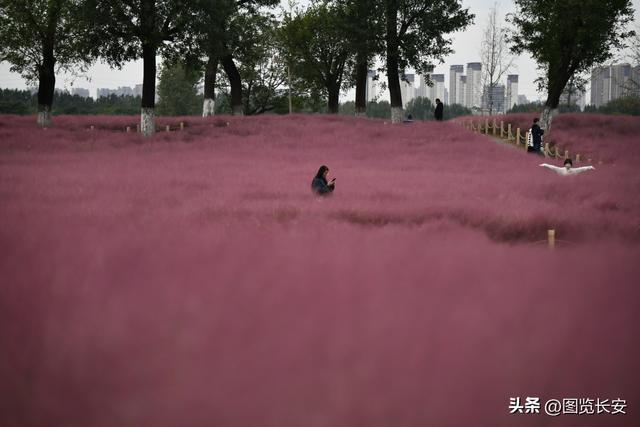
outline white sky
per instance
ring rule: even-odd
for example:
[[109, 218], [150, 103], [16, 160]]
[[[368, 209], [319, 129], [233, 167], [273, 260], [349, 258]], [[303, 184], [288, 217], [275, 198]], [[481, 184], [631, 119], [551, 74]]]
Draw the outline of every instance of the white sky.
[[[466, 70], [466, 64], [470, 62], [480, 62], [480, 46], [483, 30], [486, 24], [490, 8], [494, 5], [495, 0], [463, 0], [463, 5], [476, 15], [475, 22], [465, 32], [457, 33], [452, 36], [454, 53], [444, 59], [444, 64], [436, 65], [435, 72], [445, 74], [445, 87], [449, 88], [449, 66], [455, 64], [464, 64]], [[116, 88], [120, 86], [133, 86], [142, 82], [142, 61], [136, 61], [127, 64], [120, 70], [112, 70], [106, 64], [98, 63], [91, 67], [86, 74], [91, 79], [60, 75], [57, 79], [57, 88], [84, 87], [90, 89], [91, 96], [95, 96], [97, 88]], [[529, 100], [535, 100], [541, 97], [537, 92], [533, 81], [537, 78], [536, 63], [527, 55], [516, 58], [511, 74], [519, 74], [519, 93], [526, 95]], [[0, 88], [17, 88], [22, 89], [26, 87], [24, 80], [17, 74], [10, 72], [8, 63], [0, 63]], [[509, 0], [498, 1], [498, 8], [502, 16], [514, 11], [514, 3]], [[632, 0], [635, 11], [635, 25], [640, 21], [640, 0]], [[345, 101], [354, 98], [354, 91], [350, 90], [340, 101]], [[287, 0], [281, 0], [283, 7], [287, 5]], [[307, 2], [303, 0], [298, 3], [303, 4]]]

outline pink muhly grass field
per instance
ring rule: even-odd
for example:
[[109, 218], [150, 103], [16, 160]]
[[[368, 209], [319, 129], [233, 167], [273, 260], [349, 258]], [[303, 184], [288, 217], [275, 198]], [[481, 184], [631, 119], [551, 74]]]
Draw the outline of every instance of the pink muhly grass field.
[[[640, 391], [635, 367], [638, 360], [640, 217], [638, 119], [581, 115], [558, 116], [552, 130], [559, 144], [603, 153], [595, 172], [564, 178], [537, 166], [544, 159], [469, 132], [454, 123], [416, 123], [404, 125], [334, 116], [160, 118], [158, 126], [186, 124], [185, 131], [160, 132], [150, 141], [123, 129], [136, 126], [137, 117], [56, 117], [51, 129], [37, 130], [34, 118], [0, 115], [0, 426], [376, 426], [541, 425], [549, 418], [544, 414], [508, 414], [509, 397], [627, 399], [627, 415], [561, 416], [563, 426], [637, 426]], [[335, 195], [320, 199], [311, 195], [309, 182], [321, 164], [327, 164], [338, 181]], [[555, 228], [559, 241], [556, 251], [547, 250], [545, 240], [548, 228]]]

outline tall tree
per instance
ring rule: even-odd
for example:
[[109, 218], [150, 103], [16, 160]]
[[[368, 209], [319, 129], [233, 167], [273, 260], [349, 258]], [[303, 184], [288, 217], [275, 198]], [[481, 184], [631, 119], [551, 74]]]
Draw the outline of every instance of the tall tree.
[[382, 10], [382, 3], [378, 0], [340, 0], [336, 1], [345, 8], [348, 21], [347, 30], [347, 36], [350, 43], [350, 50], [355, 53], [355, 64], [352, 79], [355, 84], [355, 116], [366, 116], [367, 98], [367, 80], [369, 68], [375, 56], [381, 53], [383, 45], [384, 25]]
[[254, 58], [268, 40], [260, 40], [261, 23], [270, 17], [266, 9], [278, 4], [278, 0], [193, 0], [192, 5], [197, 14], [189, 25], [189, 31], [194, 37], [192, 45], [178, 49], [179, 54], [198, 59], [204, 71], [204, 93], [203, 116], [213, 115], [215, 110], [215, 90], [218, 85], [218, 72], [220, 65], [225, 72], [230, 88], [230, 100], [233, 114], [243, 114], [243, 97], [241, 69], [244, 58]]
[[630, 0], [515, 0], [516, 12], [510, 16], [510, 21], [515, 25], [515, 30], [510, 37], [513, 51], [517, 53], [528, 52], [537, 61], [542, 74], [538, 81], [540, 89], [546, 91], [547, 95], [541, 119], [541, 127], [550, 133], [553, 117], [557, 114], [561, 94], [572, 76], [586, 72], [596, 64], [605, 62], [615, 50], [623, 48], [626, 39], [635, 34], [626, 27], [633, 18], [633, 11]]
[[157, 111], [159, 115], [170, 116], [195, 115], [199, 113], [201, 102], [201, 98], [197, 93], [200, 74], [186, 65], [179, 62], [173, 63], [165, 62], [160, 69], [158, 89], [159, 101]]
[[80, 15], [79, 1], [69, 0], [0, 0], [0, 61], [8, 61], [11, 65], [11, 71], [19, 73], [29, 82], [38, 82], [38, 125], [47, 126], [51, 123], [51, 111], [53, 103], [57, 70], [63, 69], [70, 70], [73, 65], [88, 64], [88, 55], [86, 49], [86, 40], [78, 30]]
[[393, 123], [403, 122], [403, 106], [400, 85], [400, 74], [408, 67], [412, 67], [419, 73], [426, 73], [435, 61], [442, 60], [443, 57], [452, 52], [450, 39], [445, 38], [448, 34], [465, 29], [473, 20], [474, 16], [466, 9], [462, 9], [461, 0], [385, 0], [385, 43], [386, 67], [391, 105], [391, 119]]
[[146, 137], [155, 134], [156, 57], [163, 52], [166, 42], [172, 42], [187, 35], [185, 29], [193, 19], [193, 11], [191, 2], [187, 0], [86, 0], [87, 20], [94, 38], [94, 55], [103, 58], [112, 66], [121, 67], [125, 62], [142, 58], [143, 62], [143, 86], [141, 106], [141, 131]]
[[282, 42], [288, 57], [292, 74], [302, 79], [310, 88], [323, 91], [328, 97], [328, 112], [336, 115], [339, 111], [339, 93], [346, 83], [345, 77], [349, 67], [350, 51], [350, 44], [347, 34], [347, 23], [345, 9], [340, 5], [325, 2], [314, 4], [304, 12], [292, 17], [286, 17], [281, 34]]
[[494, 6], [490, 9], [486, 27], [484, 29], [481, 52], [482, 58], [482, 85], [485, 96], [484, 103], [489, 115], [493, 114], [496, 102], [495, 98], [495, 88], [508, 71], [512, 68], [514, 59], [509, 49], [507, 41], [507, 29], [500, 24], [501, 20], [499, 14], [498, 5], [494, 2]]

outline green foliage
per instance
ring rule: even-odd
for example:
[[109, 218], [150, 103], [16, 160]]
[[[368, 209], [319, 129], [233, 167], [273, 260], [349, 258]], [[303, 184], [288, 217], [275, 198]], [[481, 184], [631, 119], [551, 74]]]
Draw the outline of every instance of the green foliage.
[[[395, 12], [393, 7], [387, 9], [387, 13], [396, 13], [398, 18], [397, 35], [399, 46], [397, 54], [399, 69], [403, 70], [410, 67], [415, 69], [417, 73], [426, 73], [432, 71], [433, 62], [454, 52], [451, 47], [452, 40], [445, 37], [451, 33], [463, 30], [471, 24], [475, 16], [469, 13], [469, 9], [463, 9], [461, 0], [436, 0], [432, 1], [398, 0], [391, 2], [387, 0], [387, 4], [396, 5]], [[387, 16], [387, 20], [391, 17]]]
[[197, 86], [200, 79], [198, 73], [193, 70], [189, 69], [183, 64], [178, 62], [173, 64], [165, 63], [161, 69], [160, 74], [158, 88], [158, 93], [160, 100], [157, 109], [158, 115], [171, 116], [194, 115], [200, 115], [202, 110], [203, 97], [198, 95]]
[[560, 96], [566, 85], [573, 76], [589, 71], [593, 65], [605, 62], [612, 57], [612, 52], [623, 47], [625, 39], [634, 34], [625, 28], [633, 18], [633, 11], [630, 0], [515, 0], [516, 12], [509, 17], [515, 28], [510, 37], [513, 51], [518, 54], [527, 52], [536, 60], [543, 74], [538, 81], [541, 88], [548, 92], [547, 106], [553, 108], [557, 107]]
[[309, 7], [305, 12], [292, 17], [286, 16], [279, 37], [287, 63], [290, 67], [298, 91], [301, 92], [305, 89], [322, 93], [329, 98], [329, 102], [334, 101], [333, 105], [338, 108], [337, 98], [340, 90], [348, 86], [345, 76], [350, 74], [351, 47], [347, 33], [348, 22], [346, 10], [343, 6], [329, 3], [316, 3]]
[[88, 62], [87, 47], [87, 41], [82, 32], [77, 30], [81, 22], [80, 0], [0, 0], [0, 62], [5, 61], [11, 64], [10, 70], [19, 74], [29, 82], [37, 82], [45, 64], [44, 54], [51, 55], [54, 63], [57, 67], [70, 71], [72, 66], [84, 65]]
[[613, 114], [618, 115], [618, 114], [638, 116], [640, 115], [640, 97], [632, 96], [615, 99], [598, 109], [592, 108], [585, 108], [585, 112], [596, 112], [604, 114]]
[[380, 101], [376, 102], [371, 102], [367, 103], [367, 117], [376, 118], [381, 118], [388, 119], [391, 114], [391, 104], [387, 101]]
[[[408, 102], [405, 110], [405, 114], [411, 114], [414, 120], [435, 120], [434, 116], [435, 106], [429, 98], [417, 97]], [[452, 104], [450, 105], [444, 105], [443, 119], [446, 120], [460, 116], [465, 116], [473, 114], [471, 110], [459, 104]]]
[[[83, 115], [87, 114], [102, 115], [133, 115], [139, 113], [140, 97], [112, 95], [108, 97], [102, 97], [95, 100], [91, 98], [85, 98], [65, 92], [56, 92], [54, 96], [54, 108], [53, 112], [55, 115], [66, 114]], [[0, 113], [5, 114], [14, 114], [25, 115], [34, 114], [37, 110], [37, 96], [28, 91], [22, 90], [0, 89]]]
[[517, 104], [508, 109], [506, 113], [532, 113], [530, 112], [540, 113], [544, 107], [540, 102], [530, 102], [523, 104]]

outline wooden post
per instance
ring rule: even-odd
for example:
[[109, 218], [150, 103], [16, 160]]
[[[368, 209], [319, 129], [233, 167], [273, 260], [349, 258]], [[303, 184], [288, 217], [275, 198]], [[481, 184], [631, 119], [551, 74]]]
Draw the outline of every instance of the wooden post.
[[500, 123], [500, 138], [504, 138], [504, 123], [502, 120]]
[[497, 125], [495, 117], [493, 120], [493, 135], [496, 136], [497, 132]]
[[170, 132], [170, 125], [166, 125], [166, 132]]
[[580, 162], [581, 160], [581, 156], [578, 152], [578, 154], [576, 154], [576, 162]]
[[94, 131], [95, 129], [94, 125], [91, 125], [90, 128], [91, 131]]
[[180, 130], [183, 131], [184, 129], [184, 122], [180, 122]]
[[512, 138], [512, 127], [511, 123], [508, 123], [508, 130], [507, 139], [509, 142]]
[[564, 154], [564, 158], [565, 160], [570, 158], [569, 151], [567, 150], [565, 150]]
[[550, 150], [549, 147], [549, 143], [545, 143], [544, 146], [544, 154], [547, 158], [548, 157], [550, 153], [549, 150]]
[[521, 131], [519, 127], [516, 130], [516, 146], [520, 144], [521, 136]]
[[555, 247], [556, 236], [555, 229], [549, 229], [547, 233], [548, 247], [552, 251]]
[[487, 119], [485, 119], [485, 134], [489, 135], [489, 120]]
[[130, 133], [131, 129], [130, 126], [126, 126], [126, 133]]

